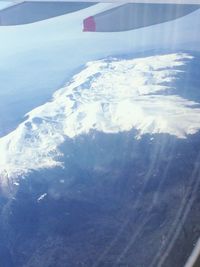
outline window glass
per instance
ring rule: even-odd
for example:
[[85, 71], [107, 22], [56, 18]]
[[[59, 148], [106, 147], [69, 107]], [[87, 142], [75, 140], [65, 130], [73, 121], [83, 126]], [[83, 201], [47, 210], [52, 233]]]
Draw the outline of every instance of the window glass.
[[29, 2], [18, 4], [0, 2], [0, 180], [0, 266], [5, 267], [175, 267], [184, 266], [200, 235], [199, 191], [200, 187], [200, 37], [200, 15], [199, 4], [185, 4], [85, 3]]

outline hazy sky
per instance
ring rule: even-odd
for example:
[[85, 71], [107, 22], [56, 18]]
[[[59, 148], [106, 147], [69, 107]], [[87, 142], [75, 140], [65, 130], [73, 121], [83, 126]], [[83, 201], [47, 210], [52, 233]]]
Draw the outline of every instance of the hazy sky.
[[11, 3], [4, 1], [0, 1], [0, 9], [5, 7], [9, 5]]

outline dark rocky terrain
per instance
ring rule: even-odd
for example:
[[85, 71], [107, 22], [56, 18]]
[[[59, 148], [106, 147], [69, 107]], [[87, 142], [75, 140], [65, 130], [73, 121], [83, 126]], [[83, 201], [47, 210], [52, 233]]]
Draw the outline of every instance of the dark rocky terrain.
[[[65, 160], [66, 169], [55, 169], [33, 173], [20, 183], [19, 190], [12, 199], [1, 199], [1, 241], [0, 254], [2, 267], [23, 267], [103, 266], [158, 266], [175, 267], [183, 266], [200, 233], [199, 218], [200, 220], [199, 193], [200, 173], [199, 156], [200, 138], [199, 134], [189, 137], [185, 140], [178, 140], [174, 137], [167, 135], [145, 136], [138, 141], [133, 138], [134, 132], [114, 135], [95, 133], [77, 138], [75, 142], [67, 141], [62, 149], [68, 148], [69, 153]], [[48, 193], [42, 200], [37, 200], [43, 193]]]

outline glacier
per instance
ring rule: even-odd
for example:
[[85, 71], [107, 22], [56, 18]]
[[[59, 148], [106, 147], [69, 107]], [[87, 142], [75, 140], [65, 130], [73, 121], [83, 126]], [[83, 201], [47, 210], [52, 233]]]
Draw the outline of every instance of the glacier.
[[[137, 131], [135, 138], [139, 138], [145, 134], [151, 134], [164, 133], [172, 135], [178, 138], [186, 138], [188, 134], [193, 134], [199, 131], [200, 127], [200, 108], [199, 103], [185, 99], [173, 93], [172, 83], [178, 79], [178, 75], [184, 71], [182, 67], [193, 58], [188, 53], [176, 53], [129, 59], [124, 59], [110, 58], [88, 62], [80, 72], [73, 76], [71, 80], [62, 88], [56, 91], [50, 101], [34, 109], [27, 113], [25, 119], [15, 130], [0, 138], [0, 182], [3, 183], [3, 179], [17, 179], [17, 177], [25, 175], [33, 170], [39, 170], [45, 168], [52, 168], [56, 166], [62, 167], [62, 154], [58, 147], [68, 138], [72, 139], [80, 135], [89, 134], [91, 130], [106, 133], [111, 133], [115, 134], [133, 129]], [[165, 92], [170, 89], [170, 94], [165, 94]]]

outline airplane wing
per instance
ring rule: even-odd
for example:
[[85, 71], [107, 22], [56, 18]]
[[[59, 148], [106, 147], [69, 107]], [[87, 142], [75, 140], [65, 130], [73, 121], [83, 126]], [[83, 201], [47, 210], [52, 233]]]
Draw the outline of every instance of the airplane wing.
[[33, 1], [26, 1], [22, 2], [17, 2], [10, 5], [1, 10], [0, 11], [0, 26], [21, 25], [31, 23], [43, 20], [62, 15], [80, 10], [84, 8], [86, 8], [94, 4], [95, 3], [87, 2], [58, 2], [48, 1], [50, 2], [42, 1], [35, 2]]
[[20, 0], [13, 2], [8, 6], [0, 11], [0, 26], [21, 25], [35, 22], [77, 11], [91, 6], [98, 3], [103, 2], [111, 3], [108, 8], [102, 12], [95, 14], [90, 14], [92, 15], [83, 21], [83, 31], [98, 32], [114, 32], [131, 30], [173, 20], [186, 15], [200, 8], [200, 0], [98, 0], [98, 2], [93, 2], [93, 0], [86, 0], [82, 2], [78, 0], [35, 0], [19, 1]]
[[186, 5], [174, 4], [170, 4], [140, 3], [128, 3], [123, 5], [101, 13], [95, 15], [85, 19], [84, 22], [84, 31], [109, 32], [114, 32], [130, 30], [145, 27], [152, 25], [157, 24], [175, 19], [186, 15], [198, 9], [200, 6], [198, 5], [184, 4]]
[[[119, 0], [121, 1], [113, 0], [100, 0], [97, 2], [109, 2], [113, 3], [107, 10], [86, 18], [83, 22], [83, 31], [110, 32], [123, 31], [135, 29], [152, 25], [172, 20], [188, 14], [196, 10], [200, 7], [200, 0], [155, 0]], [[79, 0], [57, 0], [59, 1], [51, 0], [44, 0], [42, 1], [36, 0], [26, 1], [16, 1], [12, 4], [4, 9], [0, 10], [0, 26], [19, 25], [35, 22], [62, 15], [83, 9], [95, 4], [97, 3], [92, 0], [86, 0], [83, 2], [79, 2]]]

